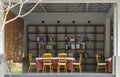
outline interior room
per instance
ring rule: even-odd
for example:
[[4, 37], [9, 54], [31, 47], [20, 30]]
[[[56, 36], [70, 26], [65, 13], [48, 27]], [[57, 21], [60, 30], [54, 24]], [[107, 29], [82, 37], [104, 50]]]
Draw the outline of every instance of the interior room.
[[[28, 15], [22, 18], [18, 18], [18, 19], [12, 22], [7, 24], [5, 27], [5, 52], [7, 55], [8, 65], [11, 71], [11, 72], [15, 73], [18, 68], [17, 72], [29, 72], [27, 73], [37, 72], [41, 73], [45, 72], [49, 73], [50, 72], [61, 73], [66, 72], [79, 73], [112, 73], [112, 63], [111, 59], [113, 55], [113, 30], [114, 32], [113, 25], [114, 21], [113, 16], [113, 9], [114, 4], [112, 3], [39, 3], [35, 9]], [[44, 63], [43, 64], [44, 58], [43, 54], [44, 55], [45, 53], [50, 54], [52, 54], [52, 57], [48, 58], [52, 60], [51, 63], [50, 67], [46, 68], [43, 69]], [[61, 54], [67, 54], [65, 67], [58, 66], [56, 62], [59, 62], [59, 54], [63, 53]], [[7, 19], [13, 18], [19, 12], [18, 10], [19, 6], [18, 6], [14, 8], [9, 12]], [[23, 13], [27, 12], [36, 4], [34, 3], [28, 3], [26, 4], [25, 4], [22, 10]], [[30, 54], [32, 54], [32, 55], [31, 59], [29, 58]], [[29, 63], [33, 63], [33, 65], [31, 64]], [[32, 60], [32, 62], [29, 61]], [[77, 62], [78, 64], [75, 63]], [[63, 70], [66, 69], [65, 71]]]

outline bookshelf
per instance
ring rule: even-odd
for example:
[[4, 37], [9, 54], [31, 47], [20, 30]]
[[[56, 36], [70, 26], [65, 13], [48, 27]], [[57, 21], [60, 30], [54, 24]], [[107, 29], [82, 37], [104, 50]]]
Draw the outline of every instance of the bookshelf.
[[42, 24], [40, 25], [28, 25], [27, 28], [27, 53], [31, 53], [36, 57], [41, 56], [42, 53], [49, 52], [51, 53], [56, 57], [58, 53], [62, 52], [66, 52], [67, 53], [69, 57], [75, 57], [76, 60], [80, 57], [76, 56], [80, 53], [85, 53], [89, 54], [88, 57], [85, 57], [85, 54], [82, 63], [82, 67], [83, 71], [95, 71], [96, 67], [95, 65], [96, 61], [94, 56], [95, 52], [97, 52], [104, 57], [104, 25], [74, 25], [76, 24], [70, 25], [59, 24], [57, 25], [50, 25], [52, 24], [46, 25]]

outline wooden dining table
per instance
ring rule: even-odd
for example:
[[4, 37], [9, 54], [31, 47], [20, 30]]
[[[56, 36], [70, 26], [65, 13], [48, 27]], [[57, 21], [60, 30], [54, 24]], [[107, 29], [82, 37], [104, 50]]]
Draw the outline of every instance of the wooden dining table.
[[[67, 60], [66, 64], [67, 68], [67, 70], [71, 72], [74, 71], [73, 62], [76, 60], [72, 57], [63, 58], [57, 57], [53, 57], [51, 58], [52, 60], [52, 65], [53, 69], [57, 69], [58, 64], [58, 60], [59, 58], [62, 59], [66, 59]], [[43, 60], [48, 58], [38, 57], [36, 59], [36, 70], [37, 72], [42, 71], [43, 65]]]

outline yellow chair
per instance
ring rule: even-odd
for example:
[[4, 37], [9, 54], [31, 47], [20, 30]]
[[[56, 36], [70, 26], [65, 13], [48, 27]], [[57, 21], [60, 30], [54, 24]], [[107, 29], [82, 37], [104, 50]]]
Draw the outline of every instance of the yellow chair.
[[43, 52], [42, 57], [52, 57], [54, 56], [50, 53], [44, 53]]
[[80, 53], [79, 61], [80, 62], [76, 63], [77, 62], [73, 63], [73, 65], [75, 68], [79, 68], [80, 72], [82, 72], [82, 65], [81, 67], [82, 58], [83, 54], [81, 53]]
[[106, 63], [100, 63], [99, 60], [99, 56], [97, 52], [95, 55], [95, 56], [97, 63], [96, 73], [97, 71], [98, 73], [98, 69], [101, 68], [105, 68], [105, 73], [106, 71]]
[[36, 63], [33, 63], [32, 60], [32, 54], [30, 53], [28, 54], [29, 60], [29, 65], [28, 72], [30, 72], [30, 69], [34, 66], [36, 66]]
[[59, 52], [58, 57], [67, 57], [67, 53], [60, 53]]
[[59, 53], [58, 56], [58, 65], [57, 72], [60, 72], [60, 67], [63, 66], [64, 68], [64, 73], [66, 71], [67, 73], [67, 68], [66, 63], [67, 59], [66, 61], [67, 54], [65, 53]]
[[14, 59], [9, 59], [8, 61], [7, 59], [7, 64], [10, 71], [11, 73], [13, 70], [14, 65], [15, 67], [13, 60]]
[[54, 56], [50, 53], [45, 53], [41, 56], [44, 58], [43, 61], [43, 72], [46, 72], [46, 67], [49, 67], [50, 68], [50, 72], [52, 72], [52, 59], [50, 59]]

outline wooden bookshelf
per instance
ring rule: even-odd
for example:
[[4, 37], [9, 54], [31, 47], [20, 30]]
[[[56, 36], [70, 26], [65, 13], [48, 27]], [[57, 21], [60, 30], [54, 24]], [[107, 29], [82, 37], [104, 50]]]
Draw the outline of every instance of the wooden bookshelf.
[[[27, 53], [32, 53], [35, 57], [41, 56], [42, 53], [49, 52], [53, 54], [56, 57], [58, 53], [62, 52], [66, 52], [68, 54], [72, 54], [74, 55], [76, 53], [87, 53], [89, 54], [88, 57], [84, 57], [82, 63], [83, 72], [84, 71], [89, 71], [87, 70], [95, 71], [96, 67], [95, 65], [96, 61], [94, 57], [95, 52], [97, 52], [101, 55], [104, 56], [104, 28], [105, 30], [104, 25], [74, 25], [76, 24], [71, 25], [67, 25], [61, 24], [63, 25], [57, 24], [59, 25], [51, 25], [53, 24], [46, 25], [43, 24], [39, 25], [28, 25], [27, 28]], [[44, 39], [42, 42], [41, 39]], [[39, 39], [39, 40], [36, 39], [40, 38]], [[41, 44], [41, 49], [40, 47]], [[43, 49], [42, 47], [43, 44]], [[47, 46], [48, 48], [45, 47]], [[54, 42], [53, 40], [54, 38]], [[82, 45], [83, 43], [83, 47]], [[69, 46], [71, 47], [68, 47]]]

